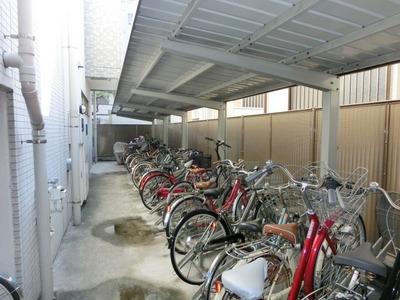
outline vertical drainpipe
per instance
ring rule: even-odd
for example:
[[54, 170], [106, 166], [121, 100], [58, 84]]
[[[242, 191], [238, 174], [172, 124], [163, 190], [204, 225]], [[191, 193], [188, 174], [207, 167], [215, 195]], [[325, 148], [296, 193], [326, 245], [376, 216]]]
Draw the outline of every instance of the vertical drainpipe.
[[93, 140], [94, 158], [94, 162], [96, 163], [98, 162], [97, 137], [97, 94], [95, 90], [94, 94], [93, 105]]
[[81, 104], [81, 96], [79, 84], [78, 53], [78, 49], [74, 39], [73, 22], [71, 18], [70, 19], [71, 23], [69, 24], [68, 41], [69, 72], [70, 111], [70, 133], [71, 141], [72, 181], [72, 203], [73, 225], [77, 226], [81, 224], [81, 208], [80, 189], [81, 173], [79, 152], [80, 136], [80, 120], [79, 107]]
[[12, 53], [3, 55], [3, 60], [5, 67], [14, 67], [19, 69], [19, 73], [21, 85], [21, 91], [25, 100], [32, 128], [32, 140], [30, 141], [33, 145], [35, 184], [35, 197], [37, 208], [37, 231], [39, 251], [39, 260], [41, 287], [41, 300], [49, 300], [53, 299], [53, 277], [50, 232], [50, 210], [48, 198], [48, 194], [46, 156], [46, 136], [44, 128], [45, 126], [41, 112], [38, 95], [36, 87], [36, 81], [34, 59], [34, 42], [32, 20], [32, 4], [31, 0], [18, 0], [18, 54]]

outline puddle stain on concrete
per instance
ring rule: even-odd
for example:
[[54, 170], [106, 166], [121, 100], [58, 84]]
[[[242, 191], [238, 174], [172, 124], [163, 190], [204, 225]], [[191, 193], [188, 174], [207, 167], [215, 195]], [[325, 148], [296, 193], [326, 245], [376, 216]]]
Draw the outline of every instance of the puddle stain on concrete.
[[119, 246], [138, 244], [140, 245], [147, 244], [153, 241], [156, 234], [158, 230], [146, 224], [146, 221], [139, 217], [131, 217], [127, 218], [123, 218], [112, 220], [107, 221], [98, 225], [92, 229], [92, 234], [97, 237], [105, 241], [113, 244]]
[[177, 290], [166, 288], [161, 288], [154, 285], [129, 278], [122, 278], [120, 279], [116, 279], [105, 282], [91, 289], [76, 291], [60, 291], [56, 292], [56, 299], [59, 300], [105, 299], [110, 300], [173, 300], [184, 300], [183, 294]]

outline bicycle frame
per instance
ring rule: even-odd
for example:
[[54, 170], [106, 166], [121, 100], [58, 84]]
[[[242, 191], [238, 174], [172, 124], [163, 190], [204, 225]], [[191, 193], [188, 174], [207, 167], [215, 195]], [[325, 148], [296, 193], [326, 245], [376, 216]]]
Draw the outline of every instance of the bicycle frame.
[[337, 253], [333, 243], [328, 234], [328, 230], [334, 225], [334, 221], [330, 220], [326, 220], [320, 229], [320, 222], [316, 214], [309, 211], [308, 216], [310, 221], [310, 225], [305, 239], [304, 244], [299, 261], [299, 263], [293, 278], [293, 283], [288, 296], [288, 300], [294, 300], [298, 298], [298, 295], [304, 279], [304, 283], [305, 293], [308, 294], [313, 291], [313, 274], [315, 265], [320, 247], [324, 241], [326, 241], [334, 256]]

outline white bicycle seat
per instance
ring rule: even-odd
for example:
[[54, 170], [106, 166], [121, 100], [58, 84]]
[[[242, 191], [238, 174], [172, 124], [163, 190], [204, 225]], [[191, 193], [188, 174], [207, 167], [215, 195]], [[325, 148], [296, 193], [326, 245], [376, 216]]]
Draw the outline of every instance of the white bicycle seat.
[[223, 272], [222, 277], [222, 282], [224, 287], [228, 290], [245, 300], [253, 300], [261, 298], [263, 294], [264, 286], [264, 281], [267, 276], [268, 269], [267, 262], [264, 258], [261, 257], [249, 263], [227, 271]]

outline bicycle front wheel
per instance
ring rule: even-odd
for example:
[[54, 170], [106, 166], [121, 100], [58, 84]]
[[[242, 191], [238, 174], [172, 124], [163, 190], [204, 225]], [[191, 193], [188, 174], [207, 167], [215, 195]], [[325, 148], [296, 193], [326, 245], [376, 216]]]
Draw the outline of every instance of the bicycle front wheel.
[[216, 213], [206, 210], [197, 210], [188, 213], [178, 224], [171, 239], [171, 243], [170, 256], [172, 265], [177, 275], [184, 281], [190, 284], [201, 284], [204, 280], [207, 271], [210, 267], [213, 261], [225, 244], [225, 242], [216, 242], [218, 239], [226, 237], [230, 234], [229, 228], [223, 219]]
[[138, 164], [132, 169], [131, 173], [132, 181], [135, 187], [138, 188], [139, 188], [139, 183], [142, 177], [148, 170], [156, 168], [154, 164], [150, 162], [145, 161]]
[[20, 288], [5, 278], [0, 275], [0, 299], [3, 300], [18, 300], [22, 299]]
[[[320, 245], [315, 246], [318, 248], [316, 259], [310, 260], [309, 267], [313, 268], [313, 277], [304, 279], [312, 280], [312, 290], [306, 290], [307, 294], [314, 292], [317, 296], [325, 293], [325, 289], [331, 287], [338, 280], [341, 275], [341, 267], [333, 264], [334, 250], [338, 253], [341, 253], [352, 250], [366, 240], [366, 236], [364, 223], [362, 217], [358, 216], [353, 223], [346, 223], [337, 222], [331, 229], [331, 233], [330, 237], [334, 244], [335, 249], [332, 249], [328, 244], [326, 240], [321, 240]], [[311, 285], [304, 284], [306, 287]]]
[[139, 192], [140, 195], [144, 206], [150, 210], [156, 205], [157, 205], [160, 199], [159, 200], [159, 195], [157, 195], [157, 191], [162, 188], [170, 188], [173, 184], [171, 180], [165, 175], [160, 173], [161, 174], [154, 175], [149, 179], [148, 180]]
[[197, 196], [189, 196], [182, 198], [170, 206], [170, 210], [168, 212], [164, 212], [164, 227], [167, 238], [169, 238], [174, 231], [177, 225], [182, 218], [191, 211], [202, 209], [209, 209], [208, 206], [203, 199]]

